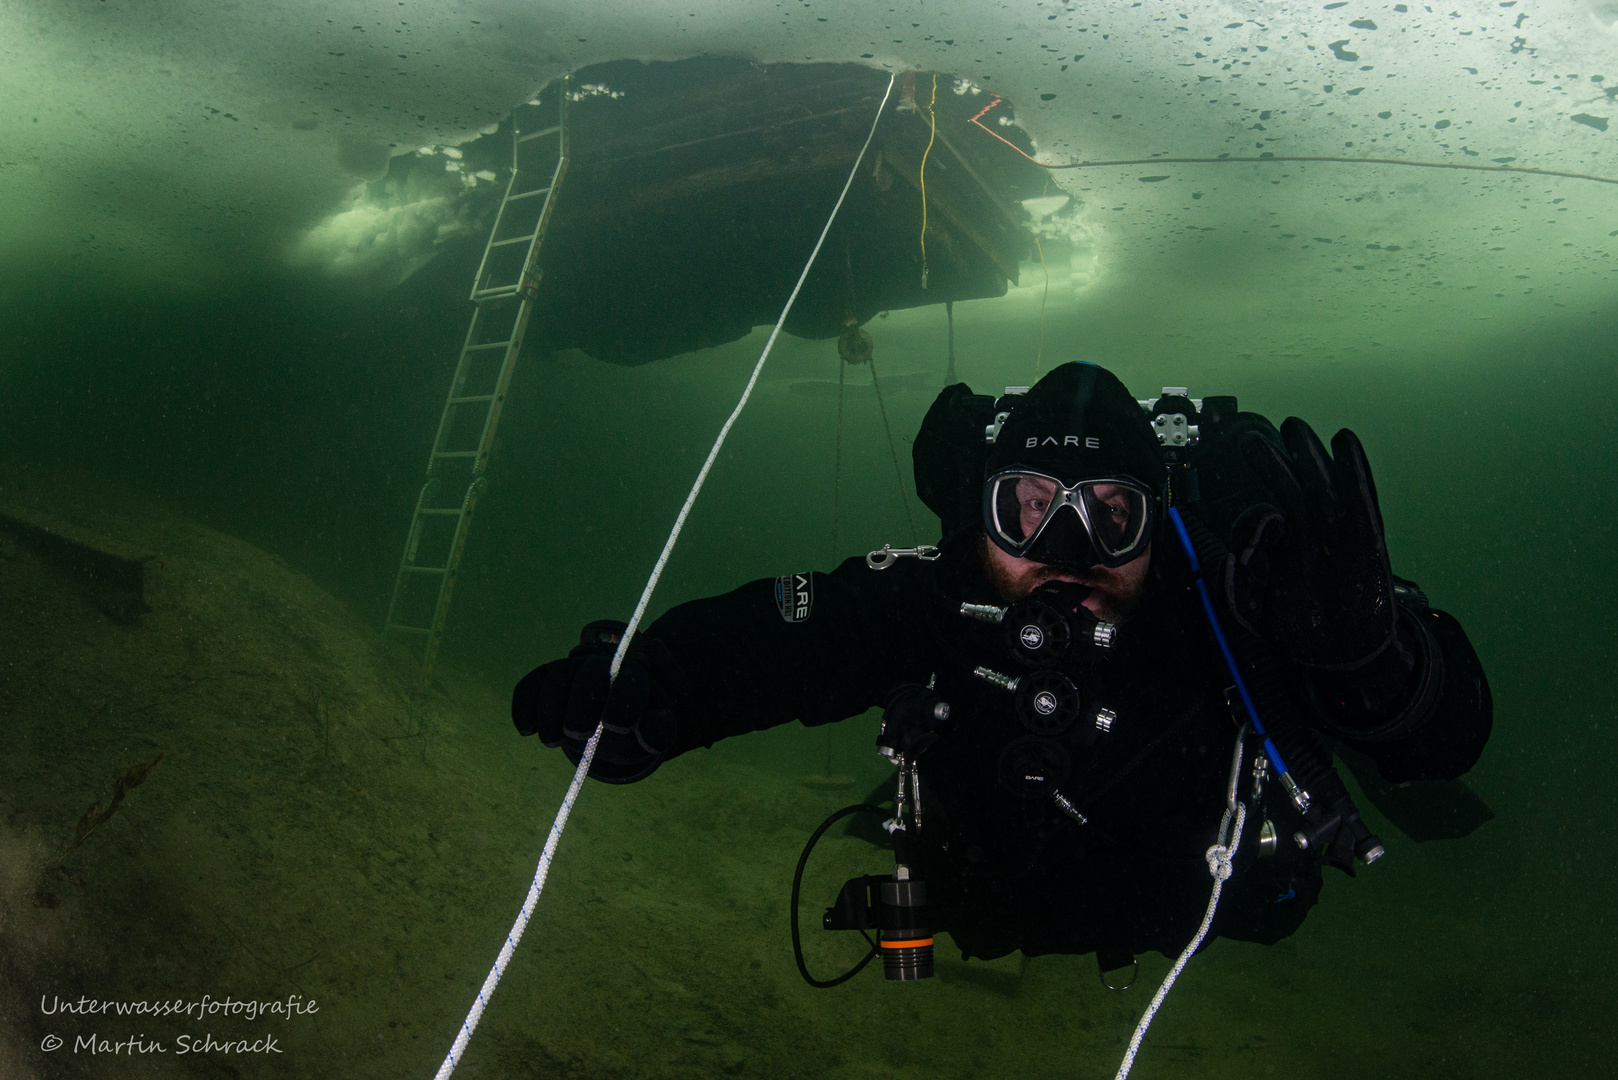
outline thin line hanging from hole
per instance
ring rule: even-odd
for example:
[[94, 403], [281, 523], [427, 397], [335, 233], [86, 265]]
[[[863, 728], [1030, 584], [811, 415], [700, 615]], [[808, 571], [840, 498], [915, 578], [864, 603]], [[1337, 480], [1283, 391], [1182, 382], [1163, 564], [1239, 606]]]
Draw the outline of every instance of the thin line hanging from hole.
[[1032, 234], [1044, 276], [1044, 286], [1040, 308], [1039, 329], [1039, 341], [1034, 371], [1034, 381], [1038, 381], [1041, 368], [1046, 326], [1046, 303], [1048, 299], [1050, 281], [1048, 271], [1039, 237], [1037, 232]]
[[870, 368], [873, 386], [912, 542], [919, 543], [904, 477], [882, 395], [874, 357], [872, 336], [859, 325], [852, 269], [852, 242], [845, 233], [845, 329], [837, 341], [839, 359], [838, 420], [834, 469], [833, 552], [835, 563], [840, 529], [840, 503], [841, 457], [844, 415], [845, 368], [849, 365], [864, 364]]
[[902, 467], [899, 460], [876, 369], [872, 338], [850, 315], [846, 322], [846, 329], [838, 339], [839, 365], [839, 401], [836, 461], [834, 467], [834, 549], [837, 541], [840, 488], [844, 371], [844, 364], [864, 364], [869, 366], [880, 415], [911, 537], [912, 543], [918, 543], [913, 514], [910, 505]]
[[[838, 366], [839, 373], [836, 438], [834, 456], [834, 488], [832, 534], [831, 541], [832, 554], [831, 565], [836, 566], [840, 561], [839, 552], [841, 464], [841, 457], [844, 421], [844, 399], [846, 363], [839, 361]], [[839, 351], [841, 356], [841, 341], [839, 341]]]
[[873, 387], [875, 391], [877, 402], [907, 521], [912, 544], [918, 544], [919, 540], [909, 500], [909, 490], [906, 484], [881, 391], [876, 369], [874, 354], [868, 353], [866, 358], [871, 370]]

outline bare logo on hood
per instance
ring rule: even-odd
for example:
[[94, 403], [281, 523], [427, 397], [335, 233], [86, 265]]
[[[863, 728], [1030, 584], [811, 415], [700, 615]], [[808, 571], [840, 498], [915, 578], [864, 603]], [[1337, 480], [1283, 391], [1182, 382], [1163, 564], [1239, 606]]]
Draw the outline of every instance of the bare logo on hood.
[[1053, 446], [1082, 446], [1087, 449], [1100, 449], [1099, 439], [1094, 436], [1081, 437], [1074, 435], [1067, 435], [1060, 438], [1051, 434], [1042, 438], [1037, 436], [1026, 437], [1025, 449], [1032, 449], [1048, 445]]
[[775, 583], [775, 598], [778, 609], [783, 619], [789, 623], [796, 623], [805, 621], [809, 618], [812, 607], [812, 575], [808, 573], [779, 576]]

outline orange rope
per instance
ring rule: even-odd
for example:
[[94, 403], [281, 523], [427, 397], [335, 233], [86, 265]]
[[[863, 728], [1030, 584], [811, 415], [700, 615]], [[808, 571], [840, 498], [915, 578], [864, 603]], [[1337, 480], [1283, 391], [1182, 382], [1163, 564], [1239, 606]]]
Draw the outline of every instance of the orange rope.
[[970, 119], [969, 123], [977, 126], [992, 137], [1000, 141], [1033, 163], [1045, 168], [1053, 168], [1058, 166], [1050, 166], [1038, 161], [1027, 154], [1014, 144], [980, 123], [980, 118], [1004, 100], [998, 96], [994, 96], [993, 100]]
[[996, 105], [1000, 103], [1003, 99], [998, 96], [994, 96], [992, 101], [971, 118], [970, 123], [977, 123], [980, 118]]

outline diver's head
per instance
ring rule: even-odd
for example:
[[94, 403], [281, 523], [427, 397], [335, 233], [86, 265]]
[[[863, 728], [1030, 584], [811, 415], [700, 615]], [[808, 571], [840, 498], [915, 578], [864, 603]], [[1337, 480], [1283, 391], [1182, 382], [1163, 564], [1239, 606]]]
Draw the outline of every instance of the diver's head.
[[1092, 587], [1086, 606], [1103, 618], [1125, 614], [1139, 596], [1160, 511], [1164, 466], [1155, 434], [1136, 400], [1113, 374], [1092, 364], [1068, 363], [1053, 370], [1017, 402], [999, 432], [988, 459], [983, 497], [984, 566], [1002, 594], [1022, 595], [1045, 580], [1072, 580]]

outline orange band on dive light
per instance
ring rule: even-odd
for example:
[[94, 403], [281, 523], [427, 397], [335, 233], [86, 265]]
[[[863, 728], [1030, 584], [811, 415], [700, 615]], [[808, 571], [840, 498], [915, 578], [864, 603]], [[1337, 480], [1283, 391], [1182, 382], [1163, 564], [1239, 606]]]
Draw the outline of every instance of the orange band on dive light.
[[899, 941], [881, 940], [879, 943], [882, 948], [888, 948], [892, 949], [930, 946], [934, 944], [934, 938], [903, 940]]

